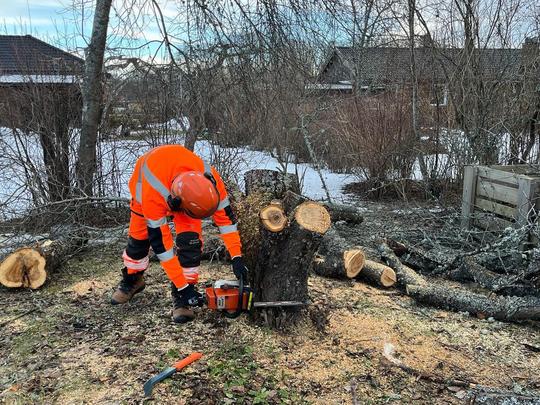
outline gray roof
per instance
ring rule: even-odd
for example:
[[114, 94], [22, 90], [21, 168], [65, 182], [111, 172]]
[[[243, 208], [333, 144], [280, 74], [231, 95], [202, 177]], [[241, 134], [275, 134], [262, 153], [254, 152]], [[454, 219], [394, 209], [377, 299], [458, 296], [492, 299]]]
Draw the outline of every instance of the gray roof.
[[84, 65], [84, 60], [38, 39], [30, 35], [21, 36], [9, 35], [0, 35], [0, 75], [34, 74], [57, 75], [76, 75], [82, 73]]
[[[352, 74], [356, 63], [360, 68], [361, 83], [366, 84], [377, 84], [402, 83], [410, 80], [410, 52], [409, 48], [385, 47], [375, 47], [358, 50], [348, 47], [335, 47], [319, 75], [319, 83], [335, 83], [352, 80]], [[464, 57], [463, 49], [451, 48], [440, 49], [425, 47], [415, 48], [415, 55], [418, 80], [428, 80], [443, 82], [455, 72], [456, 66], [464, 65], [459, 60]], [[479, 49], [479, 63], [481, 72], [487, 76], [498, 77], [508, 77], [518, 75], [521, 63], [521, 49]]]

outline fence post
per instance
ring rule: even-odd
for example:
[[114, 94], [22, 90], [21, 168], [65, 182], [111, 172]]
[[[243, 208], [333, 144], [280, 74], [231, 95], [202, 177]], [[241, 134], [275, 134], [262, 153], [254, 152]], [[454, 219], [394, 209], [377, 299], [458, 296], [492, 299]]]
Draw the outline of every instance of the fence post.
[[474, 166], [468, 165], [464, 167], [463, 189], [462, 206], [462, 212], [461, 227], [464, 229], [470, 229], [471, 225], [471, 217], [474, 210], [474, 206], [476, 191], [477, 175], [478, 169]]

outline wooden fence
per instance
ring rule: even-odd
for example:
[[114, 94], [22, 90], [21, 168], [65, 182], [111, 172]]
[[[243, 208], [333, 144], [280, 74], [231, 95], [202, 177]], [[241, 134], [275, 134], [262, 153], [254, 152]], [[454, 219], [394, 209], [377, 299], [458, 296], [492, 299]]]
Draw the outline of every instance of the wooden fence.
[[498, 166], [466, 166], [464, 173], [463, 198], [462, 205], [462, 227], [468, 229], [475, 227], [490, 231], [500, 231], [508, 227], [521, 227], [536, 224], [537, 211], [540, 206], [540, 171], [536, 170], [529, 165], [520, 165]]

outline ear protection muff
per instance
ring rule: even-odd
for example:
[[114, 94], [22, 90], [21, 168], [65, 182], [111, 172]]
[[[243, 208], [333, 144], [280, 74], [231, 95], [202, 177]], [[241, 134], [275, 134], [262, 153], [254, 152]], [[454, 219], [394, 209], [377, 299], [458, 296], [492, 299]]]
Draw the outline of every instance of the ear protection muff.
[[174, 197], [171, 195], [169, 195], [167, 199], [167, 203], [170, 209], [174, 212], [181, 211], [181, 206], [182, 202], [181, 198], [177, 196], [175, 197]]

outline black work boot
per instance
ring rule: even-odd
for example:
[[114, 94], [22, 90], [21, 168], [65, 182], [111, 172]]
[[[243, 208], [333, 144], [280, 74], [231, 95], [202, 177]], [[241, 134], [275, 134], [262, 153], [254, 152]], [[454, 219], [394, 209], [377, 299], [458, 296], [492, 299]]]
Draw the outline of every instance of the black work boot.
[[193, 310], [188, 306], [186, 306], [181, 294], [181, 293], [174, 284], [171, 284], [171, 294], [173, 302], [173, 307], [172, 318], [175, 323], [186, 323], [193, 320], [195, 318], [195, 314]]
[[141, 271], [134, 274], [128, 274], [127, 268], [124, 267], [122, 270], [122, 279], [114, 293], [112, 294], [111, 301], [113, 305], [119, 304], [123, 304], [129, 302], [135, 294], [140, 292], [144, 290], [145, 286], [144, 275], [144, 271]]

